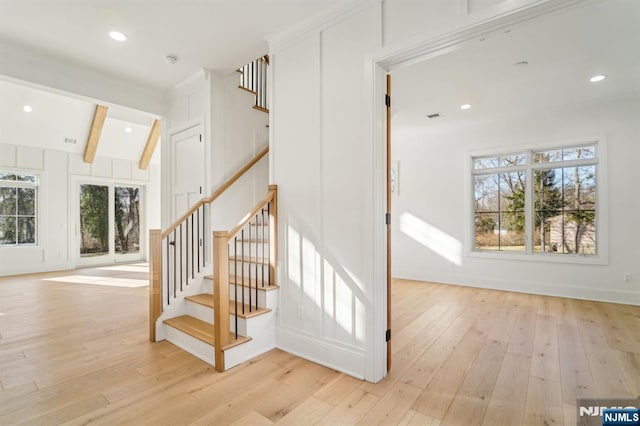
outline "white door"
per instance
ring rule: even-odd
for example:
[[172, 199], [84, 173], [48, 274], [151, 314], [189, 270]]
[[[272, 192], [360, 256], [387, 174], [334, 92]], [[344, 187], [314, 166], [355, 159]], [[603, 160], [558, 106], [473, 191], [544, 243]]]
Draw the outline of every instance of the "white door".
[[173, 198], [172, 196], [173, 221], [178, 218], [199, 200], [203, 197], [205, 177], [205, 154], [202, 130], [202, 125], [197, 125], [171, 135], [172, 166], [173, 172]]

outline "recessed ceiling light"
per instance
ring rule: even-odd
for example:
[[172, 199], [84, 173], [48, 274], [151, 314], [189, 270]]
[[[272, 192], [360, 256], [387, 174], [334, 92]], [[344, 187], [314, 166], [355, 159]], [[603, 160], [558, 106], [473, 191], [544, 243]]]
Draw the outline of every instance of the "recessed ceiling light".
[[23, 107], [23, 111], [28, 112], [28, 113], [33, 111], [32, 107], [28, 105], [26, 105]]
[[593, 83], [602, 81], [607, 77], [604, 75], [596, 75], [592, 77], [591, 77], [589, 81]]
[[128, 125], [125, 129], [125, 132], [128, 133], [132, 133], [132, 128], [129, 126]]
[[113, 40], [123, 42], [121, 41], [126, 41], [127, 39], [126, 35], [118, 31], [111, 31], [109, 34], [109, 35]]
[[471, 108], [471, 105], [469, 104], [464, 104], [460, 106], [460, 109], [463, 110], [467, 110]]

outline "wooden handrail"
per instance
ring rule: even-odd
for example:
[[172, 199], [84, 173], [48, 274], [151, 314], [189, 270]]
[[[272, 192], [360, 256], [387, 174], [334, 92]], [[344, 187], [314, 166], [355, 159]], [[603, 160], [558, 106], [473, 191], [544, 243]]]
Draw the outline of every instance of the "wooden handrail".
[[265, 156], [269, 151], [269, 147], [267, 146], [248, 162], [216, 190], [212, 194], [211, 196], [203, 198], [197, 202], [185, 213], [163, 232], [161, 236], [163, 239], [165, 238], [193, 213], [204, 204], [210, 204], [214, 201], [221, 195], [243, 175], [247, 171]]
[[270, 189], [268, 193], [262, 200], [258, 202], [250, 212], [229, 232], [228, 237], [230, 239], [234, 238], [249, 222], [261, 209], [274, 199], [275, 191], [276, 190]]

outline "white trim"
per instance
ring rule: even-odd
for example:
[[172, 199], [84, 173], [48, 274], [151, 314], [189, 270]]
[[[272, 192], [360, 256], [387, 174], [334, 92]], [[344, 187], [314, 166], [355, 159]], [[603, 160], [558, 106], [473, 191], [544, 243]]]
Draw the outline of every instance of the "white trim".
[[[340, 344], [330, 342], [325, 340], [321, 341], [315, 336], [307, 335], [283, 326], [279, 324], [276, 330], [276, 347], [287, 352], [333, 369], [360, 379], [365, 379], [366, 375], [365, 370], [365, 365], [367, 358], [363, 352], [353, 348]], [[332, 359], [341, 360], [338, 362], [326, 361]], [[315, 357], [309, 356], [310, 353], [318, 354]]]

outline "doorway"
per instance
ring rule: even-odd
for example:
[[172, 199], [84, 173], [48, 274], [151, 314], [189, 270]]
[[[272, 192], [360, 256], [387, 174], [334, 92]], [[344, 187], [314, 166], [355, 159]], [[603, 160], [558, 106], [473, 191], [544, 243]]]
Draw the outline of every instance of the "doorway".
[[137, 261], [142, 259], [144, 255], [143, 238], [142, 201], [143, 191], [142, 187], [133, 185], [95, 182], [80, 182], [77, 188], [78, 199], [77, 208], [77, 264], [82, 266], [112, 263]]

